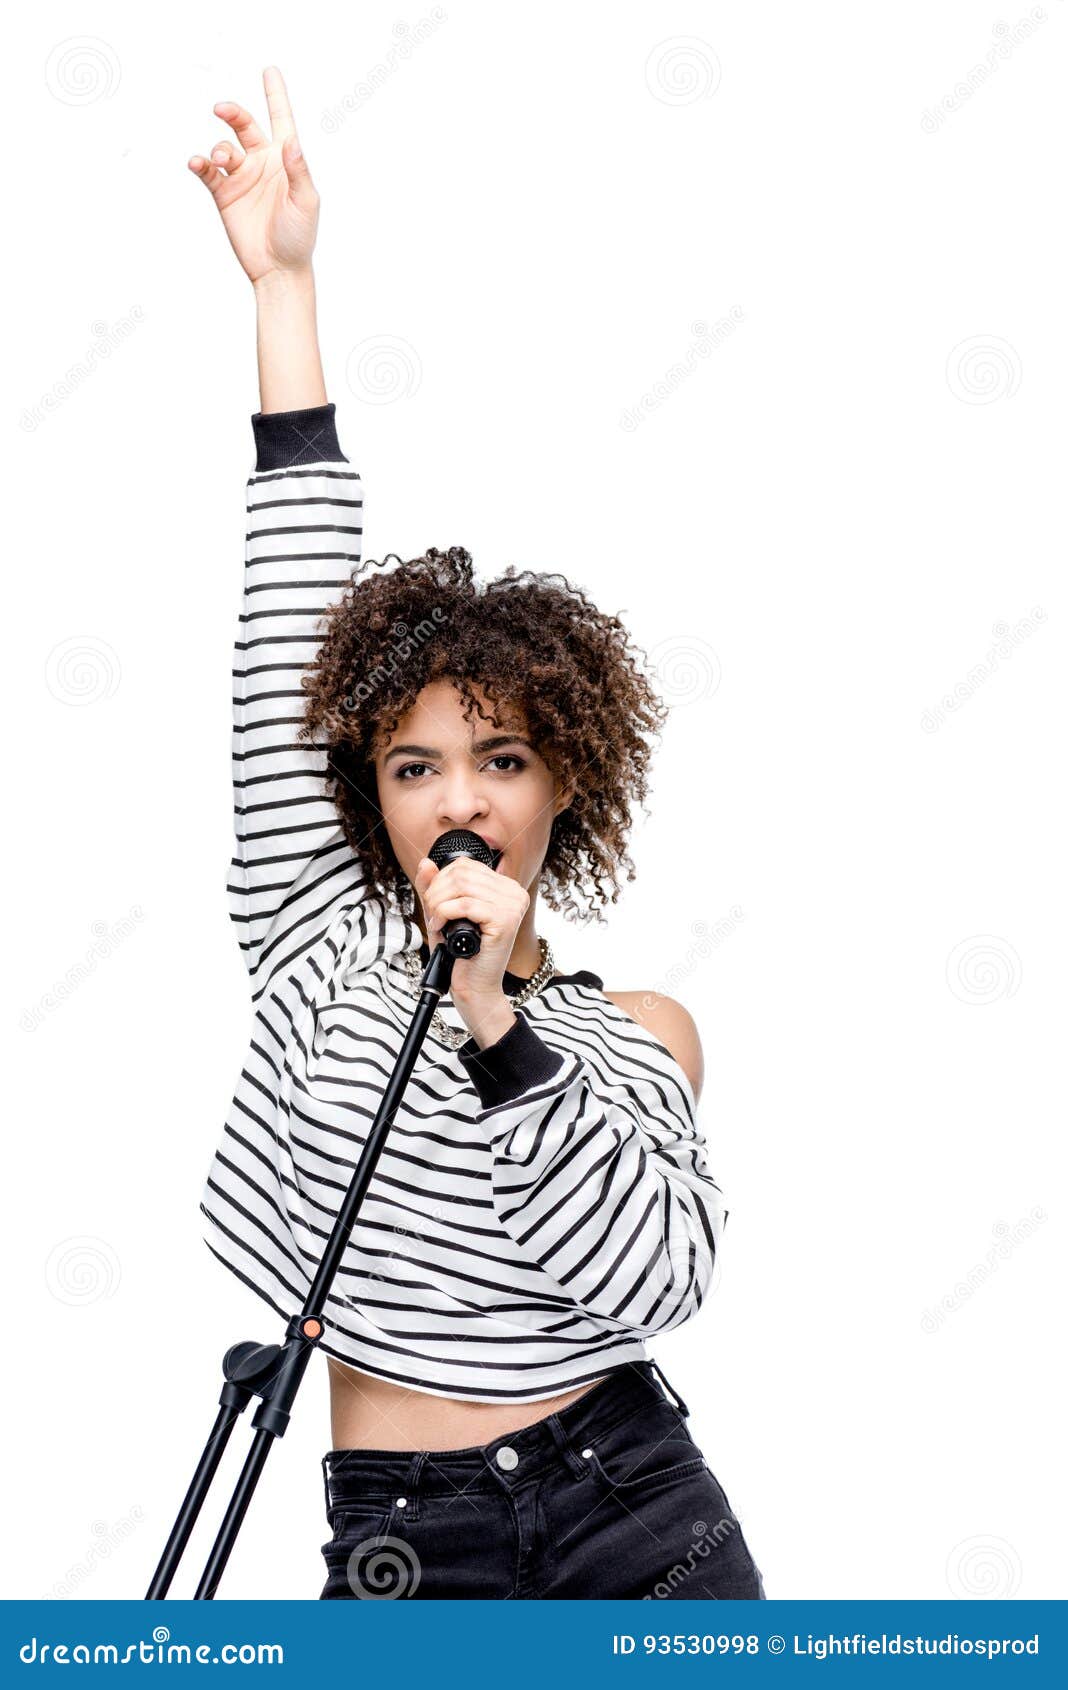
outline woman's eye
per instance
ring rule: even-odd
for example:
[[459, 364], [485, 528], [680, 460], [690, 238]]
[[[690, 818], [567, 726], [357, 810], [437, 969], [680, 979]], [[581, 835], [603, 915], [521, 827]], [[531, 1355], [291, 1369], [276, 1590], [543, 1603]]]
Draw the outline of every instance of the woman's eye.
[[[397, 778], [403, 780], [416, 777], [430, 766], [424, 763], [410, 763], [401, 767], [397, 772]], [[527, 766], [523, 759], [514, 754], [499, 754], [490, 760], [491, 765], [507, 764], [514, 765], [517, 770], [521, 770]], [[497, 772], [511, 772], [503, 769]]]

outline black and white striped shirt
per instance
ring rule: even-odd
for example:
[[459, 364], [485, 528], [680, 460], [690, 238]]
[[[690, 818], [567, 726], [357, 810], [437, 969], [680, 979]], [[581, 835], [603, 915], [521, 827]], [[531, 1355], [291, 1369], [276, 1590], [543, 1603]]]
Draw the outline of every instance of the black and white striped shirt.
[[[470, 1038], [457, 1050], [428, 1033], [382, 1151], [324, 1312], [324, 1351], [361, 1370], [424, 1392], [465, 1399], [531, 1401], [559, 1393], [647, 1355], [646, 1340], [691, 1318], [708, 1295], [727, 1212], [707, 1165], [690, 1082], [667, 1048], [606, 997], [594, 973], [558, 975], [517, 1012], [517, 1024], [482, 1052]], [[338, 446], [333, 405], [252, 417], [258, 459], [248, 484], [245, 587], [235, 663], [233, 747], [236, 848], [229, 881], [230, 911], [251, 978], [254, 1015], [250, 1047], [201, 1199], [204, 1241], [220, 1260], [285, 1317], [299, 1313], [415, 1007], [402, 959], [407, 949], [428, 955], [415, 922], [370, 889], [325, 790], [326, 751], [295, 739], [304, 704], [299, 677], [316, 655], [324, 607], [341, 596], [361, 558], [362, 484]], [[451, 1027], [464, 1025], [447, 997], [440, 1008]]]

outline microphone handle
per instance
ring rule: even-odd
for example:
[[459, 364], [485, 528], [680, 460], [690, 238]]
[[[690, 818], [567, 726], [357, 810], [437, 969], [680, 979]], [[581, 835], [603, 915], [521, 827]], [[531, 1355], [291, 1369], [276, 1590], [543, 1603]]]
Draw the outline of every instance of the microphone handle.
[[[443, 931], [443, 941], [451, 956], [463, 958], [478, 954], [481, 947], [481, 932], [478, 926], [468, 918], [454, 918], [445, 924]], [[500, 848], [491, 848], [491, 866], [495, 872], [504, 853]]]

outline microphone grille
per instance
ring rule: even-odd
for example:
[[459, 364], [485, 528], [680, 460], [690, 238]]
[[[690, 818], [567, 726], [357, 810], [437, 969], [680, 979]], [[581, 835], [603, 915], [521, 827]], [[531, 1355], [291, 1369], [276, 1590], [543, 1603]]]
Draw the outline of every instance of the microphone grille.
[[453, 829], [439, 835], [427, 854], [439, 868], [443, 868], [447, 863], [460, 856], [471, 857], [495, 869], [502, 853], [490, 847], [477, 833], [467, 829]]

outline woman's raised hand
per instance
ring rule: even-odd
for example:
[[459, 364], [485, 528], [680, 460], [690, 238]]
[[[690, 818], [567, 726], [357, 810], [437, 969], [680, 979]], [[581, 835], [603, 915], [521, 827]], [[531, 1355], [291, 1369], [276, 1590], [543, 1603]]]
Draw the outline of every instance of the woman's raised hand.
[[310, 270], [317, 229], [320, 200], [300, 148], [284, 81], [278, 67], [270, 66], [262, 72], [272, 135], [267, 139], [249, 112], [234, 102], [220, 102], [212, 109], [233, 130], [239, 144], [224, 139], [213, 148], [210, 159], [195, 154], [187, 164], [211, 192], [235, 254], [253, 285], [275, 272]]

